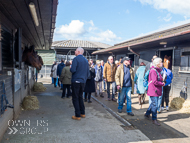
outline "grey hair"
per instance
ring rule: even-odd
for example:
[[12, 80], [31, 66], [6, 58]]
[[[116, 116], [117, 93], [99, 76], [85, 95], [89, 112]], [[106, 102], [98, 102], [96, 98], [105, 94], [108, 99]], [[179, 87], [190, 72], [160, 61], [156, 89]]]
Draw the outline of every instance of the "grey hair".
[[98, 59], [96, 62], [97, 65], [101, 64], [101, 63]]
[[113, 56], [109, 56], [108, 59], [113, 58]]
[[115, 64], [118, 64], [120, 62], [117, 60], [116, 59]]
[[155, 67], [162, 62], [162, 59], [160, 58], [155, 58], [153, 61], [153, 66]]
[[104, 62], [102, 59], [101, 62]]
[[78, 46], [77, 51], [81, 52], [79, 53], [83, 55], [84, 51], [84, 49], [80, 47], [79, 48]]

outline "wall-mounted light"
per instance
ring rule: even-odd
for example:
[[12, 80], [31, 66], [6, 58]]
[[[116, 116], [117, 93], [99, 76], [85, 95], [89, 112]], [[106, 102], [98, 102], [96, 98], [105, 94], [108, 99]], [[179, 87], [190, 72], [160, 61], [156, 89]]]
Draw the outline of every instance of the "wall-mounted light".
[[160, 42], [160, 45], [166, 45], [168, 43], [166, 42]]
[[35, 6], [33, 2], [30, 2], [29, 5], [30, 11], [32, 15], [33, 20], [36, 26], [39, 26], [39, 23], [36, 10]]

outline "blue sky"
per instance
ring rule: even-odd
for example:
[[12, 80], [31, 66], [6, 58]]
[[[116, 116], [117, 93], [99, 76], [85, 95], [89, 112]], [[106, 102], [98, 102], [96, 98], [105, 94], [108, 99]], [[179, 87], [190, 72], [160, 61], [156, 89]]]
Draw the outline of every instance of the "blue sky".
[[180, 25], [189, 22], [190, 16], [190, 0], [59, 0], [56, 22], [56, 29], [54, 35], [54, 41], [61, 40], [83, 40], [96, 41], [112, 45], [139, 36], [143, 35], [152, 31], [158, 30], [164, 28], [169, 28], [175, 25]]

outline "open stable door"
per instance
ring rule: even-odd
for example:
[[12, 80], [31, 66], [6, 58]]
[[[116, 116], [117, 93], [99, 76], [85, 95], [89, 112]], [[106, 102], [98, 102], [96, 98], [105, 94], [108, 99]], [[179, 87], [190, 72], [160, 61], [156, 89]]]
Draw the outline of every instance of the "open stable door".
[[159, 57], [162, 58], [163, 64], [164, 67], [168, 69], [172, 70], [172, 65], [173, 53], [173, 49], [168, 49], [170, 50], [160, 50]]

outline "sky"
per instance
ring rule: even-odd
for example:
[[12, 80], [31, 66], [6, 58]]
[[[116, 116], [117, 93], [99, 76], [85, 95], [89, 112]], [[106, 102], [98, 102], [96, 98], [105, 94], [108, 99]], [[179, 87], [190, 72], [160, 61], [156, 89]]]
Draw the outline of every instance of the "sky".
[[187, 23], [190, 23], [190, 0], [59, 0], [57, 12], [56, 23], [56, 28], [54, 34], [54, 41], [67, 40], [81, 40], [94, 41], [112, 45], [140, 36], [142, 36], [152, 31], [161, 30], [173, 27]]

